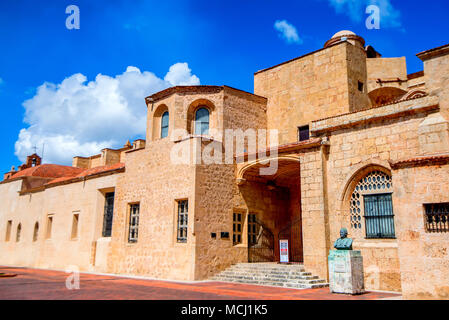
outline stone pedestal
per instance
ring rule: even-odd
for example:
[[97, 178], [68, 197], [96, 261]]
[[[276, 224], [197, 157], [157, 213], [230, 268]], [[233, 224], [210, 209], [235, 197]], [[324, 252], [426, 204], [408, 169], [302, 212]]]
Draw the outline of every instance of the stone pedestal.
[[330, 291], [333, 293], [350, 294], [355, 295], [364, 293], [364, 284], [363, 261], [360, 251], [346, 250], [331, 250], [328, 257], [329, 269], [329, 279]]

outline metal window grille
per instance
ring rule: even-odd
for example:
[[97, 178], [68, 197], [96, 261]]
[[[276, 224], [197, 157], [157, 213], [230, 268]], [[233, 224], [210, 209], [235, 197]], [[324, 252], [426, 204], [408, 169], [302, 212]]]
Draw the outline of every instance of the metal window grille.
[[383, 172], [375, 170], [369, 173], [361, 179], [355, 187], [350, 199], [350, 223], [352, 230], [352, 234], [357, 237], [362, 237], [364, 228], [362, 218], [364, 215], [365, 206], [364, 201], [364, 196], [371, 195], [393, 193], [393, 185], [391, 176]]
[[250, 246], [256, 245], [258, 241], [257, 240], [257, 234], [258, 236], [257, 227], [256, 214], [249, 214], [248, 217], [248, 242]]
[[309, 126], [307, 125], [308, 126], [303, 126], [298, 128], [298, 135], [299, 141], [305, 141], [310, 139], [310, 135]]
[[449, 232], [449, 203], [438, 203], [434, 204], [424, 204], [425, 210], [425, 228], [426, 232], [432, 233], [436, 233]]
[[138, 236], [139, 213], [140, 211], [140, 204], [132, 204], [131, 203], [130, 208], [129, 229], [128, 242], [133, 243], [137, 242]]
[[242, 238], [243, 220], [243, 214], [241, 213], [233, 213], [233, 245], [237, 245], [242, 243]]
[[372, 239], [383, 239], [381, 238], [391, 239], [395, 238], [394, 215], [393, 216], [392, 198], [392, 194], [377, 194], [373, 195], [365, 195], [364, 198], [365, 212], [364, 219], [365, 217], [366, 237]]
[[187, 242], [188, 219], [188, 200], [180, 200], [182, 201], [178, 201], [178, 217], [177, 238], [177, 242], [183, 243]]
[[105, 196], [104, 216], [103, 223], [103, 227], [102, 236], [105, 237], [111, 237], [113, 219], [114, 199], [115, 194], [113, 193], [106, 193]]

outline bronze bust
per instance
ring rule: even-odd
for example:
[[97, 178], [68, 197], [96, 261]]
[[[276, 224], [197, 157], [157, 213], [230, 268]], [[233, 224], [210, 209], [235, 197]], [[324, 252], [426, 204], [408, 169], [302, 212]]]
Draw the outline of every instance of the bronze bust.
[[351, 238], [347, 238], [348, 232], [346, 228], [342, 228], [340, 231], [340, 238], [336, 240], [334, 244], [334, 248], [338, 250], [352, 250], [352, 245], [353, 241]]

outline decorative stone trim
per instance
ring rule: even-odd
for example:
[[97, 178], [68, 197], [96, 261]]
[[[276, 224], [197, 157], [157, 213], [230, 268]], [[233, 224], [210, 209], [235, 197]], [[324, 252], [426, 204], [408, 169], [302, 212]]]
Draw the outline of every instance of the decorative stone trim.
[[425, 156], [420, 156], [413, 158], [406, 159], [397, 161], [390, 161], [390, 165], [393, 170], [396, 170], [404, 168], [417, 167], [425, 166], [438, 165], [449, 164], [449, 152], [444, 154], [440, 154]]
[[427, 60], [430, 58], [436, 57], [442, 55], [449, 53], [449, 44], [447, 44], [442, 46], [431, 49], [418, 53], [416, 56], [423, 61]]
[[311, 127], [311, 133], [316, 136], [324, 132], [329, 132], [347, 128], [350, 128], [360, 124], [378, 121], [378, 120], [397, 118], [409, 114], [414, 114], [422, 112], [426, 112], [439, 109], [439, 99], [435, 96], [426, 96], [422, 97], [417, 97], [406, 100], [396, 102], [391, 104], [374, 107], [320, 120], [313, 121]]
[[286, 153], [299, 150], [312, 148], [321, 146], [322, 144], [326, 146], [328, 142], [325, 138], [324, 143], [322, 143], [323, 139], [319, 138], [312, 138], [305, 141], [298, 142], [282, 145], [268, 149], [262, 150], [255, 153], [250, 154], [246, 152], [246, 153], [240, 155], [236, 155], [234, 159], [242, 160], [246, 161], [250, 156], [256, 156], [259, 154], [263, 154], [269, 157], [273, 151], [277, 150], [278, 154], [281, 153]]
[[171, 87], [167, 89], [160, 91], [152, 95], [145, 98], [147, 105], [168, 97], [173, 94], [179, 93], [186, 94], [209, 94], [218, 93], [225, 90], [234, 92], [239, 94], [263, 103], [267, 102], [267, 98], [257, 95], [238, 89], [227, 86], [197, 85], [199, 86], [179, 86]]

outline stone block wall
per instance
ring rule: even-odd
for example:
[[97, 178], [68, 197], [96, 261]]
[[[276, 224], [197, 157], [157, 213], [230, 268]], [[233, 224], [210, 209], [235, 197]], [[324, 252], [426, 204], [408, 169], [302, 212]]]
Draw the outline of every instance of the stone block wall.
[[319, 118], [341, 114], [349, 111], [348, 66], [348, 57], [347, 46], [354, 46], [346, 41], [339, 44], [290, 61], [280, 65], [258, 72], [254, 76], [254, 93], [268, 98], [267, 113], [268, 129], [280, 129], [280, 145], [297, 141], [297, 128]]
[[[195, 231], [194, 227], [195, 215], [195, 166], [191, 164], [172, 164], [170, 157], [171, 150], [175, 143], [168, 138], [147, 142], [146, 148], [128, 152], [126, 158], [127, 169], [118, 181], [115, 198], [114, 221], [112, 232], [111, 247], [108, 258], [108, 271], [121, 274], [136, 274], [165, 279], [194, 280], [195, 256]], [[177, 243], [177, 200], [188, 200], [189, 206], [188, 238], [186, 243]], [[139, 203], [140, 207], [137, 243], [128, 243], [129, 225], [129, 206], [134, 203]]]
[[395, 218], [398, 228], [397, 234], [399, 247], [400, 267], [402, 283], [402, 292], [405, 299], [449, 299], [449, 276], [448, 272], [449, 266], [449, 233], [430, 233], [425, 231], [424, 204], [445, 202], [449, 202], [447, 179], [449, 172], [449, 165], [412, 166], [393, 170], [393, 181], [395, 188]]
[[[104, 196], [101, 190], [108, 189], [113, 190], [116, 185], [116, 180], [119, 174], [97, 178], [75, 183], [48, 188], [42, 191], [20, 195], [16, 192], [21, 188], [21, 180], [8, 183], [0, 184], [0, 200], [2, 204], [0, 208], [0, 228], [1, 232], [0, 251], [0, 264], [31, 267], [57, 269], [64, 269], [71, 265], [76, 266], [82, 271], [107, 271], [103, 269], [95, 269], [94, 262], [92, 258], [92, 247], [97, 239], [101, 237], [104, 208]], [[73, 214], [79, 214], [78, 229], [78, 235], [72, 239]], [[11, 239], [6, 243], [4, 231], [8, 220], [12, 221]], [[53, 220], [50, 238], [47, 238], [47, 216], [52, 214]], [[20, 241], [16, 243], [17, 225], [21, 223], [21, 232]], [[37, 222], [39, 227], [36, 241], [33, 240], [35, 224]]]

